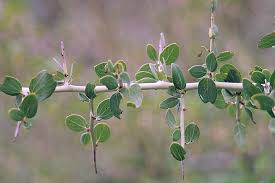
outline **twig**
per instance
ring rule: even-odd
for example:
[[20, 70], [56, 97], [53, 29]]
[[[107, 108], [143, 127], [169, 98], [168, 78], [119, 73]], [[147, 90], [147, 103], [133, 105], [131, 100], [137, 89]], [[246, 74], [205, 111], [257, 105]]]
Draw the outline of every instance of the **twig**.
[[94, 115], [93, 100], [92, 98], [89, 103], [89, 109], [90, 125], [90, 131], [92, 138], [92, 155], [94, 164], [95, 172], [97, 175], [97, 170], [96, 155], [96, 150], [97, 146], [95, 136], [93, 129], [94, 129], [95, 118]]
[[[184, 149], [185, 145], [185, 132], [184, 134], [185, 130], [184, 117], [184, 113], [186, 109], [185, 110], [184, 95], [182, 95], [180, 101], [180, 124], [181, 140], [181, 145]], [[182, 177], [184, 181], [184, 161], [185, 160], [181, 161], [182, 171]]]

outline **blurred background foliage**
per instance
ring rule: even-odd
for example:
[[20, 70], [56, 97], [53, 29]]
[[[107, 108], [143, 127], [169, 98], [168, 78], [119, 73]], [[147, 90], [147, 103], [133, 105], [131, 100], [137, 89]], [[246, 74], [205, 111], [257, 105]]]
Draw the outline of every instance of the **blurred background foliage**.
[[[26, 86], [37, 72], [43, 69], [54, 71], [56, 68], [52, 60], [53, 56], [59, 60], [59, 41], [64, 40], [67, 57], [70, 63], [76, 62], [73, 84], [84, 84], [95, 79], [92, 66], [105, 59], [124, 59], [128, 64], [130, 74], [134, 74], [142, 64], [148, 62], [145, 51], [145, 46], [148, 42], [157, 45], [160, 31], [165, 33], [168, 42], [177, 42], [181, 47], [181, 55], [177, 62], [183, 70], [188, 81], [194, 81], [187, 72], [189, 66], [204, 62], [197, 55], [201, 50], [200, 46], [209, 44], [208, 36], [210, 0], [84, 0], [80, 1], [68, 0], [0, 0], [0, 79], [7, 74], [17, 76]], [[23, 130], [17, 142], [13, 143], [11, 141], [15, 125], [8, 117], [7, 111], [15, 102], [0, 92], [0, 182], [41, 183], [63, 182], [72, 183], [104, 182], [122, 183], [127, 182], [154, 183], [180, 182], [180, 164], [170, 156], [169, 145], [171, 141], [171, 133], [164, 121], [165, 112], [158, 108], [159, 103], [166, 95], [164, 91], [146, 91], [142, 108], [137, 110], [124, 108], [124, 113], [121, 121], [113, 119], [108, 122], [112, 128], [112, 136], [108, 142], [99, 147], [98, 155], [99, 175], [96, 176], [90, 163], [90, 148], [80, 145], [79, 136], [65, 128], [64, 122], [65, 116], [71, 113], [77, 113], [88, 117], [88, 106], [78, 101], [75, 93], [57, 94], [41, 105], [38, 114], [33, 121], [32, 130]], [[198, 144], [187, 146], [186, 175], [186, 182], [207, 183], [271, 183], [275, 182], [275, 138], [267, 129], [269, 119], [257, 111], [256, 116], [257, 126], [247, 122], [247, 116], [243, 116], [243, 122], [248, 124], [247, 145], [241, 149], [232, 141], [234, 118], [225, 111], [217, 109], [209, 104], [203, 105], [195, 92], [189, 92], [187, 99], [187, 122], [195, 121], [201, 129], [201, 137]], [[243, 73], [247, 73], [255, 64], [274, 69], [274, 50], [261, 50], [257, 48], [257, 42], [261, 36], [274, 30], [275, 21], [274, 16], [275, 0], [220, 0], [216, 16], [216, 20], [220, 33], [216, 43], [219, 51], [228, 50], [235, 52], [235, 56], [232, 61]], [[100, 98], [107, 97], [105, 93]]]

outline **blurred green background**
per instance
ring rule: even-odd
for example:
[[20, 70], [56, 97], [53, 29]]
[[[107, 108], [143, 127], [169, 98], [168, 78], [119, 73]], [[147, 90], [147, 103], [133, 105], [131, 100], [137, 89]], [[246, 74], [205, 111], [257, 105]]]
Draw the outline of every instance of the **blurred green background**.
[[[70, 63], [76, 61], [73, 84], [84, 84], [95, 79], [93, 65], [107, 59], [123, 59], [128, 63], [129, 71], [133, 78], [134, 74], [142, 64], [148, 62], [144, 47], [148, 43], [158, 44], [159, 32], [164, 32], [167, 42], [177, 42], [181, 47], [180, 57], [177, 62], [183, 70], [188, 81], [194, 81], [186, 70], [192, 65], [202, 63], [204, 59], [196, 56], [201, 50], [200, 46], [209, 44], [208, 36], [210, 0], [81, 0], [0, 0], [0, 79], [8, 74], [19, 78], [26, 86], [34, 75], [43, 68], [53, 72], [56, 68], [51, 58], [59, 58], [59, 41], [64, 40], [67, 57]], [[114, 119], [108, 121], [112, 129], [111, 139], [99, 147], [98, 152], [99, 175], [95, 175], [93, 167], [90, 162], [90, 147], [83, 147], [79, 142], [79, 135], [65, 128], [64, 122], [65, 116], [73, 112], [88, 117], [88, 106], [78, 101], [76, 93], [56, 94], [40, 106], [38, 115], [33, 120], [32, 130], [22, 130], [19, 138], [15, 143], [11, 142], [15, 125], [8, 117], [7, 110], [15, 104], [13, 99], [0, 92], [0, 183], [51, 183], [55, 182], [80, 183], [96, 182], [105, 183], [171, 183], [181, 182], [180, 164], [172, 158], [169, 152], [172, 131], [165, 125], [165, 111], [158, 109], [159, 102], [166, 96], [165, 91], [145, 91], [142, 109], [129, 109], [124, 107], [124, 113], [121, 121]], [[269, 118], [259, 112], [255, 115], [257, 126], [247, 122], [247, 117], [243, 115], [243, 122], [248, 125], [247, 145], [241, 149], [232, 141], [234, 118], [225, 111], [217, 109], [210, 104], [202, 105], [195, 91], [187, 93], [187, 123], [195, 121], [201, 129], [201, 137], [197, 144], [187, 146], [186, 175], [186, 183], [275, 183], [275, 138], [267, 129]], [[274, 14], [275, 0], [220, 0], [216, 16], [216, 20], [220, 33], [216, 43], [219, 51], [228, 50], [235, 52], [235, 56], [232, 61], [243, 73], [247, 73], [255, 64], [274, 69], [274, 50], [261, 50], [257, 48], [257, 42], [261, 36], [274, 30], [275, 22]], [[103, 93], [100, 98], [107, 97]]]

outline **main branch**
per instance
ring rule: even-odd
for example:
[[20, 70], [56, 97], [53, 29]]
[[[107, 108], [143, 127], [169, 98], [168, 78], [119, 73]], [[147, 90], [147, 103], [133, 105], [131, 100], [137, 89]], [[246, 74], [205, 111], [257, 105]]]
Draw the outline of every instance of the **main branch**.
[[[173, 86], [173, 83], [163, 81], [159, 81], [155, 83], [141, 83], [139, 84], [142, 90], [158, 90], [167, 89], [171, 86]], [[62, 86], [57, 86], [55, 90], [56, 93], [65, 92], [84, 92], [85, 90], [85, 86], [69, 85], [64, 85]], [[238, 90], [242, 90], [243, 88], [242, 83], [237, 83], [219, 82], [215, 82], [217, 88], [224, 89]], [[186, 88], [186, 90], [194, 90], [198, 88], [198, 82], [194, 83], [187, 83]], [[110, 90], [106, 89], [108, 88], [104, 86], [96, 86], [95, 91], [97, 93], [105, 92], [109, 92]], [[23, 93], [27, 93], [29, 92], [29, 88], [25, 87], [23, 87]]]

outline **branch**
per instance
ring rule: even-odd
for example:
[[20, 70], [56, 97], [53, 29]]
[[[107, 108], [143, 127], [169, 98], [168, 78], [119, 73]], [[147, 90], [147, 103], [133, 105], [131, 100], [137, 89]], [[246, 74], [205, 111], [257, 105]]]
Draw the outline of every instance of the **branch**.
[[[167, 89], [171, 86], [173, 86], [173, 83], [163, 81], [159, 81], [155, 83], [141, 83], [139, 84], [142, 90], [160, 90]], [[65, 85], [63, 86], [57, 86], [55, 90], [56, 93], [67, 92], [84, 92], [85, 90], [85, 86], [69, 85]], [[237, 83], [219, 82], [215, 82], [217, 88], [222, 89], [238, 90], [242, 90], [243, 88], [242, 83]], [[113, 90], [108, 90], [107, 87], [103, 86], [96, 86], [95, 91], [96, 93], [109, 92]], [[194, 90], [198, 88], [198, 82], [194, 83], [187, 83], [185, 91], [186, 90]], [[29, 93], [29, 88], [25, 87], [23, 87], [22, 90], [23, 93]]]

